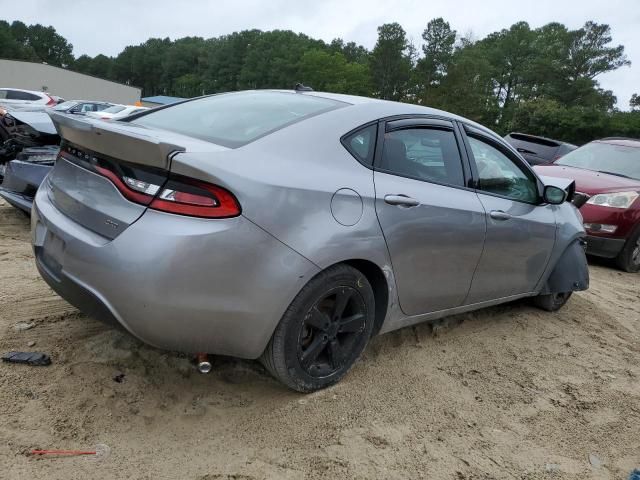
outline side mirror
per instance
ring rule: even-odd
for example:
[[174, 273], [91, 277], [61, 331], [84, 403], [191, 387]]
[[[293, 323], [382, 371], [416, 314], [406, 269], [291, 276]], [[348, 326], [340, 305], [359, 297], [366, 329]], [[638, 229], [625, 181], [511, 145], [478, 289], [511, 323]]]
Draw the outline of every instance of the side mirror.
[[543, 199], [546, 203], [554, 205], [558, 205], [564, 203], [567, 198], [567, 193], [565, 190], [555, 186], [549, 185], [544, 187]]

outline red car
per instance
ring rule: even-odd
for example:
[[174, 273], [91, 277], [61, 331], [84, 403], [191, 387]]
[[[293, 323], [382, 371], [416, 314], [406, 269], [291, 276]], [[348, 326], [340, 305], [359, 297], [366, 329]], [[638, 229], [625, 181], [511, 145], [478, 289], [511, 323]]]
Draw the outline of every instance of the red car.
[[610, 258], [614, 258], [619, 267], [628, 272], [640, 272], [640, 140], [621, 138], [607, 138], [591, 142], [563, 156], [551, 165], [534, 167], [536, 171], [544, 176], [575, 179], [576, 185], [576, 195], [573, 202], [579, 207], [584, 220], [584, 226], [587, 233], [587, 254]]

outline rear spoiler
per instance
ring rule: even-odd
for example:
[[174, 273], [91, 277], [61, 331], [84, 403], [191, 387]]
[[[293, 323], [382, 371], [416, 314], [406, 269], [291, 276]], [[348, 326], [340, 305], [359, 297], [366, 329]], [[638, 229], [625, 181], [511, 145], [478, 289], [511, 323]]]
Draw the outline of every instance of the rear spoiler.
[[181, 152], [187, 150], [182, 146], [164, 142], [154, 135], [155, 131], [131, 124], [120, 122], [107, 122], [97, 119], [81, 118], [56, 112], [50, 112], [49, 114], [60, 137], [64, 140], [88, 150], [121, 160], [168, 170], [170, 155], [175, 152]]

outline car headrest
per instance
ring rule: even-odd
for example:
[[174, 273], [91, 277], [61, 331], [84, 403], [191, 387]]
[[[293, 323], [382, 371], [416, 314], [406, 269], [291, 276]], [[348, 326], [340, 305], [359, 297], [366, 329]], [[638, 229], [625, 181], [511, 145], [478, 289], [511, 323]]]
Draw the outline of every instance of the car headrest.
[[405, 143], [398, 139], [394, 138], [385, 138], [381, 165], [380, 168], [386, 169], [390, 169], [392, 164], [401, 165], [406, 162], [406, 154], [407, 152]]

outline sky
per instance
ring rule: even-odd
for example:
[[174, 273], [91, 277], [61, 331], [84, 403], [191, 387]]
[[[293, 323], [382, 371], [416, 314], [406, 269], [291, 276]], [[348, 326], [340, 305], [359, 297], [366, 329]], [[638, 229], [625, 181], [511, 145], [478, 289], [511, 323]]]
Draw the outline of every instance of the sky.
[[73, 45], [75, 55], [117, 55], [125, 46], [139, 44], [151, 37], [168, 37], [174, 39], [186, 36], [214, 37], [246, 29], [258, 28], [263, 30], [288, 29], [328, 41], [338, 37], [372, 48], [377, 38], [377, 27], [384, 23], [399, 22], [417, 47], [422, 43], [421, 34], [429, 20], [441, 16], [460, 34], [478, 39], [522, 20], [527, 21], [533, 29], [553, 21], [562, 23], [572, 29], [580, 28], [587, 20], [610, 24], [614, 45], [622, 44], [632, 65], [597, 77], [603, 88], [612, 90], [618, 98], [618, 107], [627, 111], [631, 94], [640, 92], [640, 0], [512, 0], [508, 2], [501, 0], [279, 0], [61, 0], [0, 0], [0, 19], [9, 21], [20, 20], [28, 24], [37, 23], [51, 25]]

